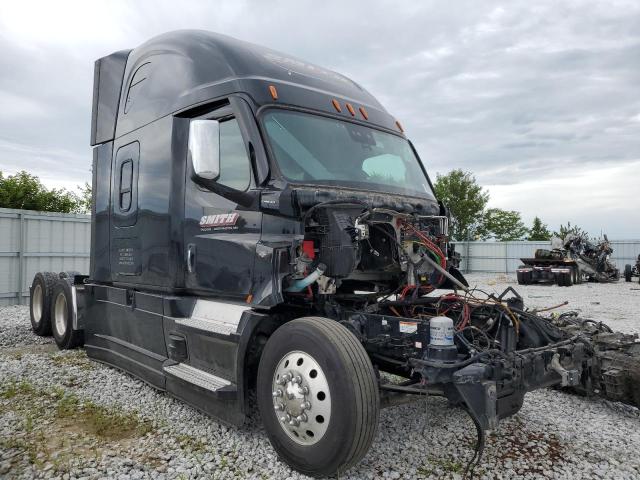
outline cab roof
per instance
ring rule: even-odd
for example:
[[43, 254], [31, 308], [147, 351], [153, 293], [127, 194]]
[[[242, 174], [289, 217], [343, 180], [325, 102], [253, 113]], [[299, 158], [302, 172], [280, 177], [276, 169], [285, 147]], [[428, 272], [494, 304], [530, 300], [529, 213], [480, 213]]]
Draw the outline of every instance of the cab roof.
[[281, 104], [313, 109], [354, 118], [389, 129], [398, 130], [395, 120], [372, 95], [355, 82], [341, 74], [276, 51], [220, 34], [196, 30], [181, 30], [163, 34], [149, 40], [133, 50], [117, 52], [96, 62], [92, 135], [92, 145], [111, 140], [160, 118], [240, 92], [250, 96], [258, 107], [270, 104]]

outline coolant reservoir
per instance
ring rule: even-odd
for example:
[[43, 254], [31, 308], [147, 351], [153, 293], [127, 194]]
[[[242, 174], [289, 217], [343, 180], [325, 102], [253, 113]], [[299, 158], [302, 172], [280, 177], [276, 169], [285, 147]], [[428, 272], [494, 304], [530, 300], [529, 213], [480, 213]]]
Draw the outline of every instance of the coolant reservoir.
[[453, 320], [444, 316], [431, 318], [429, 323], [430, 329], [430, 340], [429, 345], [440, 346], [454, 346], [454, 327]]

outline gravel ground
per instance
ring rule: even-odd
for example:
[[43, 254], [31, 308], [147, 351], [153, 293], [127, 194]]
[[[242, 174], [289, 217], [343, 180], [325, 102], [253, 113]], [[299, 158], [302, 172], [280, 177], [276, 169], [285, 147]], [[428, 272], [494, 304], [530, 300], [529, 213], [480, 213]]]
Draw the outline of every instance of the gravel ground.
[[[121, 372], [89, 361], [82, 350], [58, 352], [52, 340], [34, 336], [30, 331], [27, 307], [0, 308], [0, 478], [199, 478], [306, 479], [277, 460], [254, 411], [244, 429], [228, 428]], [[528, 394], [521, 412], [501, 422], [499, 430], [489, 437], [482, 463], [476, 470], [477, 478], [496, 479], [527, 478], [640, 478], [640, 462], [637, 452], [640, 441], [640, 416], [637, 411], [597, 399], [588, 399], [546, 389]], [[340, 478], [350, 479], [395, 478], [461, 478], [465, 463], [472, 455], [476, 429], [463, 411], [449, 408], [442, 399], [432, 398], [382, 411], [375, 443], [363, 461]], [[530, 286], [518, 288], [528, 306], [542, 308], [570, 301], [558, 311], [577, 310], [588, 317], [606, 320], [614, 329], [640, 333], [640, 297], [637, 284], [622, 283], [605, 285], [581, 285], [568, 288], [553, 286]], [[516, 282], [505, 276], [471, 275], [471, 283], [483, 289], [498, 292]]]

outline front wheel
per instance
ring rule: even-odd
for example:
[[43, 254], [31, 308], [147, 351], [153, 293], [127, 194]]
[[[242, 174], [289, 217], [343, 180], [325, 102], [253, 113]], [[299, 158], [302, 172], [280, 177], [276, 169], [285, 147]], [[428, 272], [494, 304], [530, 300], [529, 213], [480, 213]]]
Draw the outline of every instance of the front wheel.
[[298, 471], [311, 476], [324, 476], [343, 472], [358, 462], [367, 453], [376, 432], [379, 413], [379, 396], [375, 372], [364, 348], [354, 335], [336, 321], [320, 317], [306, 317], [291, 321], [278, 328], [268, 341], [263, 352], [258, 370], [257, 401], [269, 440], [281, 459]]
[[631, 282], [632, 278], [632, 269], [631, 265], [627, 264], [628, 265], [625, 265], [624, 275], [626, 283], [627, 282]]

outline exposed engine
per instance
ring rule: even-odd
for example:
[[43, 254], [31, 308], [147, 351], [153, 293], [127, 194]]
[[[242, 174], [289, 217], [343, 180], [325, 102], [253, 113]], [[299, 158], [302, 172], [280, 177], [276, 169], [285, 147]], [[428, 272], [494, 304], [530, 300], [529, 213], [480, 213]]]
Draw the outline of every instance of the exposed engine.
[[448, 218], [444, 216], [431, 216], [411, 215], [380, 208], [368, 209], [356, 204], [318, 204], [305, 213], [305, 235], [295, 261], [295, 273], [292, 277], [288, 292], [300, 292], [317, 282], [319, 294], [352, 293], [357, 290], [372, 292], [389, 292], [401, 289], [419, 289], [426, 292], [443, 285], [452, 277], [447, 269], [456, 269], [456, 258], [448, 259], [451, 252], [448, 242]]

